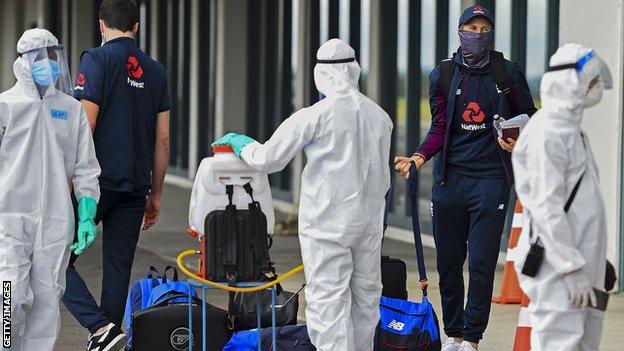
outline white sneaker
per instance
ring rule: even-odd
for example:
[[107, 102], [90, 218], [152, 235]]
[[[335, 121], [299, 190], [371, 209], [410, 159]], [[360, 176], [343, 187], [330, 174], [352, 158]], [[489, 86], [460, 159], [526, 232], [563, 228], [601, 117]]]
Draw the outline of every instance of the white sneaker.
[[453, 338], [448, 338], [444, 344], [442, 346], [441, 351], [459, 351], [460, 349], [461, 343], [457, 341]]
[[478, 351], [477, 349], [471, 346], [471, 344], [466, 341], [463, 341], [460, 346], [458, 350], [459, 351]]

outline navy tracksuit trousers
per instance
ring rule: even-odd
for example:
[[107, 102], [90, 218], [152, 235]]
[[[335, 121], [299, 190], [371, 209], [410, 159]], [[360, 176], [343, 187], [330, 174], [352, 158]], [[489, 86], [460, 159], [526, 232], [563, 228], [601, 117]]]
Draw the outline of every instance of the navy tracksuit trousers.
[[[494, 279], [510, 189], [506, 179], [483, 179], [467, 177], [451, 172], [447, 172], [444, 185], [434, 181], [432, 196], [432, 221], [437, 253], [437, 267], [440, 278], [440, 285], [443, 313], [444, 331], [450, 337], [458, 337], [473, 342], [478, 342], [482, 337], [488, 323]], [[463, 267], [468, 253], [469, 261], [469, 281], [467, 302], [464, 308], [464, 290]]]
[[[145, 196], [141, 196], [130, 193], [125, 193], [102, 190], [95, 219], [96, 223], [103, 222], [102, 245], [102, 281], [101, 302], [99, 306], [90, 292], [86, 284], [76, 269], [75, 264], [78, 257], [72, 253], [66, 273], [66, 288], [62, 301], [79, 323], [91, 333], [95, 333], [98, 329], [111, 323], [121, 327], [126, 302], [135, 250], [138, 242], [146, 201]], [[77, 207], [75, 199], [73, 206]], [[100, 272], [91, 272], [97, 274]]]

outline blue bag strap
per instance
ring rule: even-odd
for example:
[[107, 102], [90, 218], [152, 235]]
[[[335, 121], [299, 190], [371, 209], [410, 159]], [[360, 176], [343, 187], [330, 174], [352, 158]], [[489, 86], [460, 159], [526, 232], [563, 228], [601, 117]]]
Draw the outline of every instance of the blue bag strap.
[[154, 278], [154, 273], [156, 274], [155, 277], [158, 278], [162, 278], [162, 276], [160, 272], [153, 266], [150, 266], [148, 270], [147, 278], [151, 278], [150, 279]]
[[[408, 181], [408, 190], [411, 201], [411, 210], [413, 233], [420, 281], [427, 281], [426, 269], [419, 221], [417, 205], [418, 203], [418, 173], [416, 165], [413, 160], [410, 169], [410, 173]], [[422, 291], [426, 296], [426, 288]]]

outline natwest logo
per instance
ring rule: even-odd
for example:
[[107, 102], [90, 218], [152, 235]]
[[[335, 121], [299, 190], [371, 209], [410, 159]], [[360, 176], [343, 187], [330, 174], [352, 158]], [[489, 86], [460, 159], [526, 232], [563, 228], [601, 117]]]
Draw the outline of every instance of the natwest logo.
[[139, 63], [138, 58], [137, 60], [136, 56], [130, 55], [127, 59], [127, 72], [129, 77], [136, 79], [140, 79], [143, 75], [143, 70]]
[[127, 82], [130, 86], [135, 88], [144, 89], [146, 83], [137, 81], [137, 80], [141, 79], [144, 73], [143, 69], [140, 64], [136, 56], [130, 55], [127, 59]]
[[482, 110], [478, 102], [470, 102], [463, 113], [462, 118], [464, 122], [471, 123], [482, 123], [485, 119], [485, 114]]
[[130, 86], [135, 88], [144, 89], [145, 85], [145, 83], [143, 82], [138, 82], [134, 80], [129, 77], [127, 77], [127, 82]]

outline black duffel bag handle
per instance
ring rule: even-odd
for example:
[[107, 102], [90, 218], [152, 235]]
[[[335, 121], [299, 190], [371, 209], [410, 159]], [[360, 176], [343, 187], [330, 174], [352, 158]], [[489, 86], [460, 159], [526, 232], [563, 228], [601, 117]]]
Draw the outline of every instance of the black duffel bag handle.
[[[256, 298], [259, 296], [261, 300], [270, 301], [272, 292], [271, 290], [264, 290], [258, 293], [237, 293], [234, 302], [235, 309], [233, 326], [235, 330], [240, 330], [256, 328], [257, 324]], [[297, 324], [297, 318], [299, 303], [298, 298], [299, 294], [306, 284], [303, 284], [297, 292], [293, 293], [283, 290], [280, 292], [276, 290], [276, 326], [278, 327]], [[261, 312], [262, 327], [271, 327], [271, 308], [270, 303], [261, 305]]]

